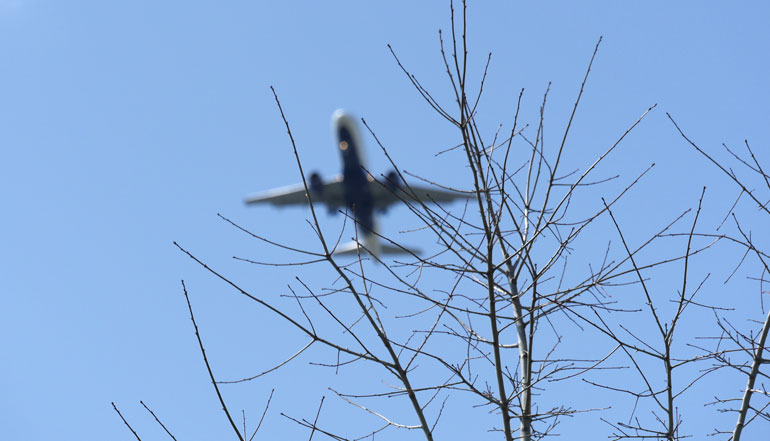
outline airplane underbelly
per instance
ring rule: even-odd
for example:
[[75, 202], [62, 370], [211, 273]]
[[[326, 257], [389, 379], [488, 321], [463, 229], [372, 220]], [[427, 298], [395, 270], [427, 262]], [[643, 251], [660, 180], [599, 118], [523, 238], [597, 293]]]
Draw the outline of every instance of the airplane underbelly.
[[357, 224], [363, 227], [363, 232], [374, 231], [374, 205], [372, 196], [364, 177], [360, 175], [360, 182], [350, 182], [358, 180], [354, 178], [349, 180], [347, 176], [345, 180], [348, 185], [345, 192], [345, 196], [348, 207], [353, 213]]

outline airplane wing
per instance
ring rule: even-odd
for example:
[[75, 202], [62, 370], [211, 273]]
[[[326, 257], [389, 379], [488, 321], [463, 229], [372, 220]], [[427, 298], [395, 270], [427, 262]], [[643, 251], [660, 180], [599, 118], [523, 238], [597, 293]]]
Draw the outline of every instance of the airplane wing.
[[[247, 204], [268, 203], [277, 206], [300, 205], [306, 205], [308, 201], [303, 183], [269, 190], [261, 193], [248, 196], [244, 199]], [[310, 187], [312, 200], [315, 203], [321, 202], [330, 207], [337, 207], [345, 205], [344, 192], [342, 181], [342, 177], [338, 176], [332, 180], [322, 184], [316, 188]]]
[[370, 186], [375, 205], [376, 207], [381, 208], [404, 201], [409, 202], [416, 199], [425, 203], [438, 202], [448, 202], [459, 199], [466, 199], [471, 196], [468, 194], [434, 187], [415, 185], [409, 185], [410, 191], [400, 187], [395, 189], [389, 186], [375, 183]]

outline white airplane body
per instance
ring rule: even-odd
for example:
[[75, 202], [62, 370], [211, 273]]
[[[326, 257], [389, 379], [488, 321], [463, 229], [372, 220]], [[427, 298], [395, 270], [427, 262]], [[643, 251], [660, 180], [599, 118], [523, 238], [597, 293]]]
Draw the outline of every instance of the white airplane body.
[[[330, 212], [334, 212], [343, 207], [350, 208], [359, 234], [360, 244], [356, 242], [340, 245], [334, 250], [335, 254], [354, 254], [365, 250], [376, 256], [385, 253], [389, 254], [406, 252], [402, 248], [382, 243], [379, 239], [376, 212], [384, 212], [389, 206], [400, 202], [418, 199], [425, 202], [445, 202], [468, 197], [462, 193], [436, 188], [409, 185], [409, 195], [401, 187], [401, 181], [395, 171], [391, 171], [384, 182], [378, 182], [364, 170], [363, 145], [355, 119], [342, 110], [336, 110], [332, 117], [332, 127], [342, 159], [343, 173], [325, 183], [317, 172], [311, 173], [307, 180], [307, 188], [314, 204], [320, 202], [327, 206]], [[246, 204], [269, 203], [276, 206], [306, 205], [310, 202], [303, 183], [279, 188], [250, 196], [245, 199]]]

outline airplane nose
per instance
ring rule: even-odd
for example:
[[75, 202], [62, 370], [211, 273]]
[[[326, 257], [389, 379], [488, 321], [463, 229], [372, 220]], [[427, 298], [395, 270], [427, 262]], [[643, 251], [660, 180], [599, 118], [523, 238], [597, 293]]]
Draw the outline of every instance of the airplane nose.
[[352, 120], [352, 116], [343, 109], [338, 109], [333, 112], [331, 120], [333, 128], [337, 128], [344, 124], [348, 124]]
[[331, 128], [333, 133], [335, 137], [339, 137], [339, 132], [342, 128], [346, 129], [351, 133], [357, 133], [357, 129], [356, 118], [350, 113], [349, 113], [343, 109], [338, 109], [333, 112], [331, 120]]

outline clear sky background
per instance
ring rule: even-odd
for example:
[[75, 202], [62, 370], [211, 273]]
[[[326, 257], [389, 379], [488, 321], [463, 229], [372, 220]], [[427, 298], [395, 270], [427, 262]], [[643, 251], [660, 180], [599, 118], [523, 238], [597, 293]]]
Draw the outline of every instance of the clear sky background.
[[[290, 261], [291, 255], [247, 238], [217, 217], [217, 212], [278, 241], [316, 247], [305, 220], [308, 210], [243, 206], [243, 195], [300, 180], [285, 132], [268, 86], [276, 86], [306, 166], [330, 177], [340, 169], [329, 127], [330, 113], [340, 106], [366, 118], [403, 168], [451, 185], [466, 186], [459, 156], [434, 160], [434, 153], [456, 143], [456, 134], [419, 99], [385, 47], [389, 42], [409, 68], [449, 106], [449, 91], [438, 50], [437, 30], [449, 26], [448, 1], [359, 2], [0, 0], [0, 380], [0, 440], [133, 439], [109, 405], [114, 400], [146, 440], [164, 437], [138, 403], [142, 399], [160, 415], [178, 439], [225, 439], [230, 435], [199, 354], [179, 282], [186, 279], [216, 374], [227, 380], [259, 373], [294, 352], [304, 339], [198, 267], [171, 244], [176, 241], [261, 296], [288, 306], [280, 297], [297, 274], [322, 286], [332, 280], [325, 267], [294, 269], [256, 267], [232, 260], [233, 255], [268, 261]], [[553, 81], [547, 116], [547, 142], [555, 140], [564, 125], [597, 38], [604, 37], [572, 138], [576, 162], [605, 148], [652, 103], [659, 105], [613, 159], [615, 166], [628, 179], [656, 161], [656, 169], [623, 213], [636, 243], [697, 201], [702, 186], [708, 183], [711, 222], [727, 209], [736, 192], [685, 145], [665, 116], [669, 111], [695, 140], [715, 151], [722, 142], [738, 147], [747, 138], [767, 164], [770, 141], [770, 9], [765, 2], [483, 2], [471, 2], [469, 11], [470, 65], [477, 79], [489, 51], [494, 55], [479, 119], [489, 131], [511, 121], [518, 91], [525, 87], [524, 118], [533, 124], [546, 84]], [[243, 388], [225, 390], [235, 409], [246, 408], [250, 426], [257, 418], [272, 387], [275, 398], [258, 440], [308, 435], [278, 413], [311, 419], [327, 383], [308, 362], [329, 359], [319, 350]], [[713, 394], [707, 390], [685, 398], [682, 411], [691, 431], [701, 436], [715, 426], [729, 428], [733, 420], [707, 419], [701, 405]], [[358, 410], [336, 402], [321, 420], [331, 427], [352, 427], [350, 436], [366, 432], [355, 425], [372, 422]], [[594, 414], [567, 420], [559, 432], [580, 438], [609, 432]], [[701, 272], [721, 271], [705, 289], [713, 296], [722, 295], [727, 250], [697, 261]], [[415, 223], [397, 208], [380, 222], [388, 234]], [[755, 283], [748, 292], [730, 291], [736, 304], [755, 312], [759, 307]], [[370, 166], [377, 173], [386, 170], [384, 158], [367, 135]], [[460, 418], [445, 421], [444, 435], [461, 433], [468, 425]], [[600, 402], [627, 416], [626, 397]], [[349, 373], [354, 383], [385, 378]], [[323, 216], [323, 222], [333, 230], [342, 218]], [[392, 432], [382, 437], [394, 439], [405, 434]], [[731, 392], [746, 384], [739, 378]]]

